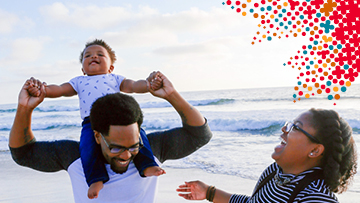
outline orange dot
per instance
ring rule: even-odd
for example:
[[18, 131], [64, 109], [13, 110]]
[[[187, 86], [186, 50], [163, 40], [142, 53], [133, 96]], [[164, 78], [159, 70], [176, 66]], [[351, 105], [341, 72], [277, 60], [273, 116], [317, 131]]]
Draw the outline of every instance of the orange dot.
[[274, 38], [276, 36], [278, 35], [275, 33], [273, 33]]
[[282, 7], [283, 6], [279, 5], [278, 4], [277, 9], [281, 9]]
[[312, 87], [310, 85], [308, 88], [308, 91], [312, 91]]
[[318, 94], [321, 94], [322, 92], [321, 88], [320, 90], [319, 88], [317, 91]]
[[296, 85], [294, 88], [295, 92], [296, 91], [299, 89]]
[[247, 0], [248, 3], [252, 2], [250, 1], [252, 0]]
[[301, 32], [301, 29], [299, 28], [298, 27], [297, 32]]
[[242, 4], [242, 8], [246, 8], [248, 6], [246, 4]]
[[314, 26], [314, 30], [318, 30], [318, 27], [316, 26]]
[[315, 45], [312, 49], [315, 51], [316, 49], [317, 51], [317, 47]]
[[316, 33], [314, 31], [310, 31], [310, 35], [314, 35]]
[[338, 49], [334, 49], [333, 51], [336, 55], [338, 53]]
[[299, 25], [301, 24], [301, 21], [297, 21], [296, 24]]
[[261, 36], [264, 38], [266, 38], [266, 35]]
[[337, 94], [333, 97], [337, 100], [340, 99], [340, 95], [338, 94]]
[[261, 15], [261, 19], [264, 19], [265, 17], [265, 15]]
[[314, 67], [316, 70], [318, 68], [318, 64], [315, 64]]
[[351, 82], [349, 81], [348, 81], [344, 84], [348, 87], [351, 86]]
[[256, 13], [255, 12], [253, 16], [255, 17], [253, 18], [258, 18], [259, 15]]
[[331, 59], [328, 58], [327, 60], [326, 58], [326, 62], [329, 63], [331, 62]]
[[324, 72], [323, 75], [326, 76], [328, 75], [328, 72]]
[[318, 88], [319, 87], [319, 83], [315, 83], [315, 87]]
[[270, 15], [270, 17], [272, 20], [275, 16], [274, 15]]
[[312, 74], [314, 75], [315, 73], [316, 75], [316, 71], [314, 70], [312, 70], [311, 73]]
[[306, 88], [307, 86], [307, 84], [303, 84], [303, 88]]
[[297, 37], [297, 33], [294, 33], [294, 37]]
[[285, 7], [289, 5], [287, 4], [289, 3], [285, 2], [283, 4]]
[[245, 16], [248, 14], [245, 12], [243, 12], [242, 15]]
[[318, 46], [318, 50], [322, 50], [322, 46]]
[[307, 94], [306, 93], [305, 98], [309, 98], [310, 96], [311, 95]]
[[333, 62], [331, 64], [332, 67], [336, 66], [336, 64], [337, 63]]
[[334, 87], [333, 90], [335, 92], [336, 92], [340, 89], [338, 87]]

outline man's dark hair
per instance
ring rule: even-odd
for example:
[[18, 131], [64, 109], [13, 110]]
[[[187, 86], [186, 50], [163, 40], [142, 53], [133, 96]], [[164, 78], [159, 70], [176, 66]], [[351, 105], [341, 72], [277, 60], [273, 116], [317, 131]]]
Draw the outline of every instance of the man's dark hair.
[[134, 123], [138, 124], [139, 130], [143, 120], [143, 115], [139, 105], [135, 99], [131, 96], [120, 93], [106, 95], [96, 100], [92, 105], [90, 113], [90, 121], [93, 129], [101, 133], [105, 136], [107, 136], [109, 132], [110, 125], [117, 125], [126, 126]]

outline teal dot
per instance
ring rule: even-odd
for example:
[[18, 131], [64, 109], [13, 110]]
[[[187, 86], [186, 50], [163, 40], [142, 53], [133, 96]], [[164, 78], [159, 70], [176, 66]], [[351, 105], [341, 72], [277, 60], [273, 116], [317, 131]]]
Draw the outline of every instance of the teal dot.
[[306, 49], [305, 51], [304, 49], [303, 54], [306, 55], [307, 53]]
[[251, 9], [249, 10], [251, 14], [252, 13], [254, 12], [254, 9]]
[[286, 13], [286, 9], [282, 9], [282, 12], [285, 13]]
[[288, 25], [291, 25], [292, 23], [292, 21], [288, 21]]
[[305, 1], [310, 2], [312, 0], [307, 0]]
[[330, 45], [329, 48], [329, 50], [333, 50], [334, 49], [333, 45]]
[[284, 26], [285, 29], [288, 29], [288, 26]]
[[278, 25], [283, 26], [283, 22], [279, 22], [281, 23]]
[[267, 38], [268, 41], [271, 41], [272, 39], [269, 35]]
[[327, 86], [331, 86], [331, 81], [328, 81], [326, 82]]
[[314, 45], [317, 45], [318, 43], [318, 41], [316, 40], [314, 40]]
[[266, 10], [265, 9], [264, 7], [260, 7], [262, 8], [260, 9], [262, 12]]
[[307, 32], [311, 30], [310, 29], [309, 27], [306, 27], [306, 30]]
[[308, 49], [312, 49], [312, 45], [308, 45]]
[[310, 69], [310, 66], [308, 65], [307, 64], [306, 69]]
[[337, 49], [341, 49], [342, 47], [341, 43], [340, 45], [339, 43], [337, 46]]
[[328, 95], [328, 100], [332, 100], [333, 98], [333, 96], [332, 95]]
[[321, 16], [321, 13], [317, 13], [316, 16], [318, 18], [322, 17]]
[[300, 19], [304, 19], [305, 18], [304, 15], [300, 15]]
[[298, 85], [301, 85], [302, 84], [301, 81], [298, 81]]
[[269, 5], [267, 8], [268, 11], [271, 11], [272, 9], [271, 5], [270, 7]]
[[293, 98], [296, 98], [298, 96], [295, 94], [293, 94]]
[[341, 86], [341, 91], [344, 92], [346, 92], [347, 89], [344, 85], [342, 88]]
[[280, 20], [277, 18], [276, 17], [275, 22], [278, 22]]
[[278, 16], [279, 16], [280, 19], [282, 16], [282, 14], [280, 12]]
[[344, 68], [346, 71], [349, 67], [349, 65], [345, 64], [344, 67]]
[[310, 61], [310, 65], [313, 65], [314, 63], [314, 61]]

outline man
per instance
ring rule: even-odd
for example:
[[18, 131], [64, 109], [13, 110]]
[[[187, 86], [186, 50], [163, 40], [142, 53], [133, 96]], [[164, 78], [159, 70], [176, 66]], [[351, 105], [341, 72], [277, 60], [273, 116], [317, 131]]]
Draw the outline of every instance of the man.
[[[119, 94], [106, 96], [95, 102], [90, 117], [95, 134], [95, 139], [100, 146], [102, 152], [101, 156], [105, 161], [110, 180], [106, 182], [97, 199], [91, 201], [87, 197], [87, 186], [79, 157], [79, 143], [74, 141], [36, 142], [31, 127], [31, 116], [34, 109], [43, 101], [45, 94], [44, 85], [37, 81], [41, 88], [41, 93], [39, 97], [31, 97], [27, 91], [32, 81], [28, 80], [24, 85], [19, 94], [19, 102], [13, 126], [10, 133], [9, 144], [13, 158], [18, 164], [42, 171], [53, 172], [51, 171], [67, 170], [71, 179], [75, 202], [155, 202], [158, 177], [141, 178], [136, 168], [131, 161], [137, 153], [137, 149], [142, 143], [139, 122], [141, 111], [136, 101], [125, 95]], [[167, 100], [175, 109], [182, 119], [183, 127], [161, 132], [152, 133], [147, 135], [152, 150], [156, 160], [162, 163], [169, 159], [179, 159], [192, 153], [207, 143], [212, 135], [206, 121], [197, 109], [193, 108], [175, 89], [171, 83], [163, 74], [159, 73], [159, 77], [163, 82], [163, 87], [156, 91], [150, 90], [153, 95]], [[130, 123], [120, 124], [116, 121], [128, 112], [133, 119]], [[119, 113], [116, 109], [120, 106], [124, 107]], [[102, 122], [108, 117], [111, 123]], [[103, 108], [109, 106], [112, 108]]]

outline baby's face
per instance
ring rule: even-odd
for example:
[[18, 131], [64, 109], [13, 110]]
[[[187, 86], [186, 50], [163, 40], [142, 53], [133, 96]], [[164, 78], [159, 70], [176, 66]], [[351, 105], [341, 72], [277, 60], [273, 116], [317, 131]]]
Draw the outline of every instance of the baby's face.
[[88, 47], [84, 50], [84, 52], [82, 62], [82, 70], [84, 74], [89, 76], [96, 75], [107, 74], [112, 72], [114, 67], [113, 68], [109, 54], [105, 48], [99, 45], [93, 45]]

